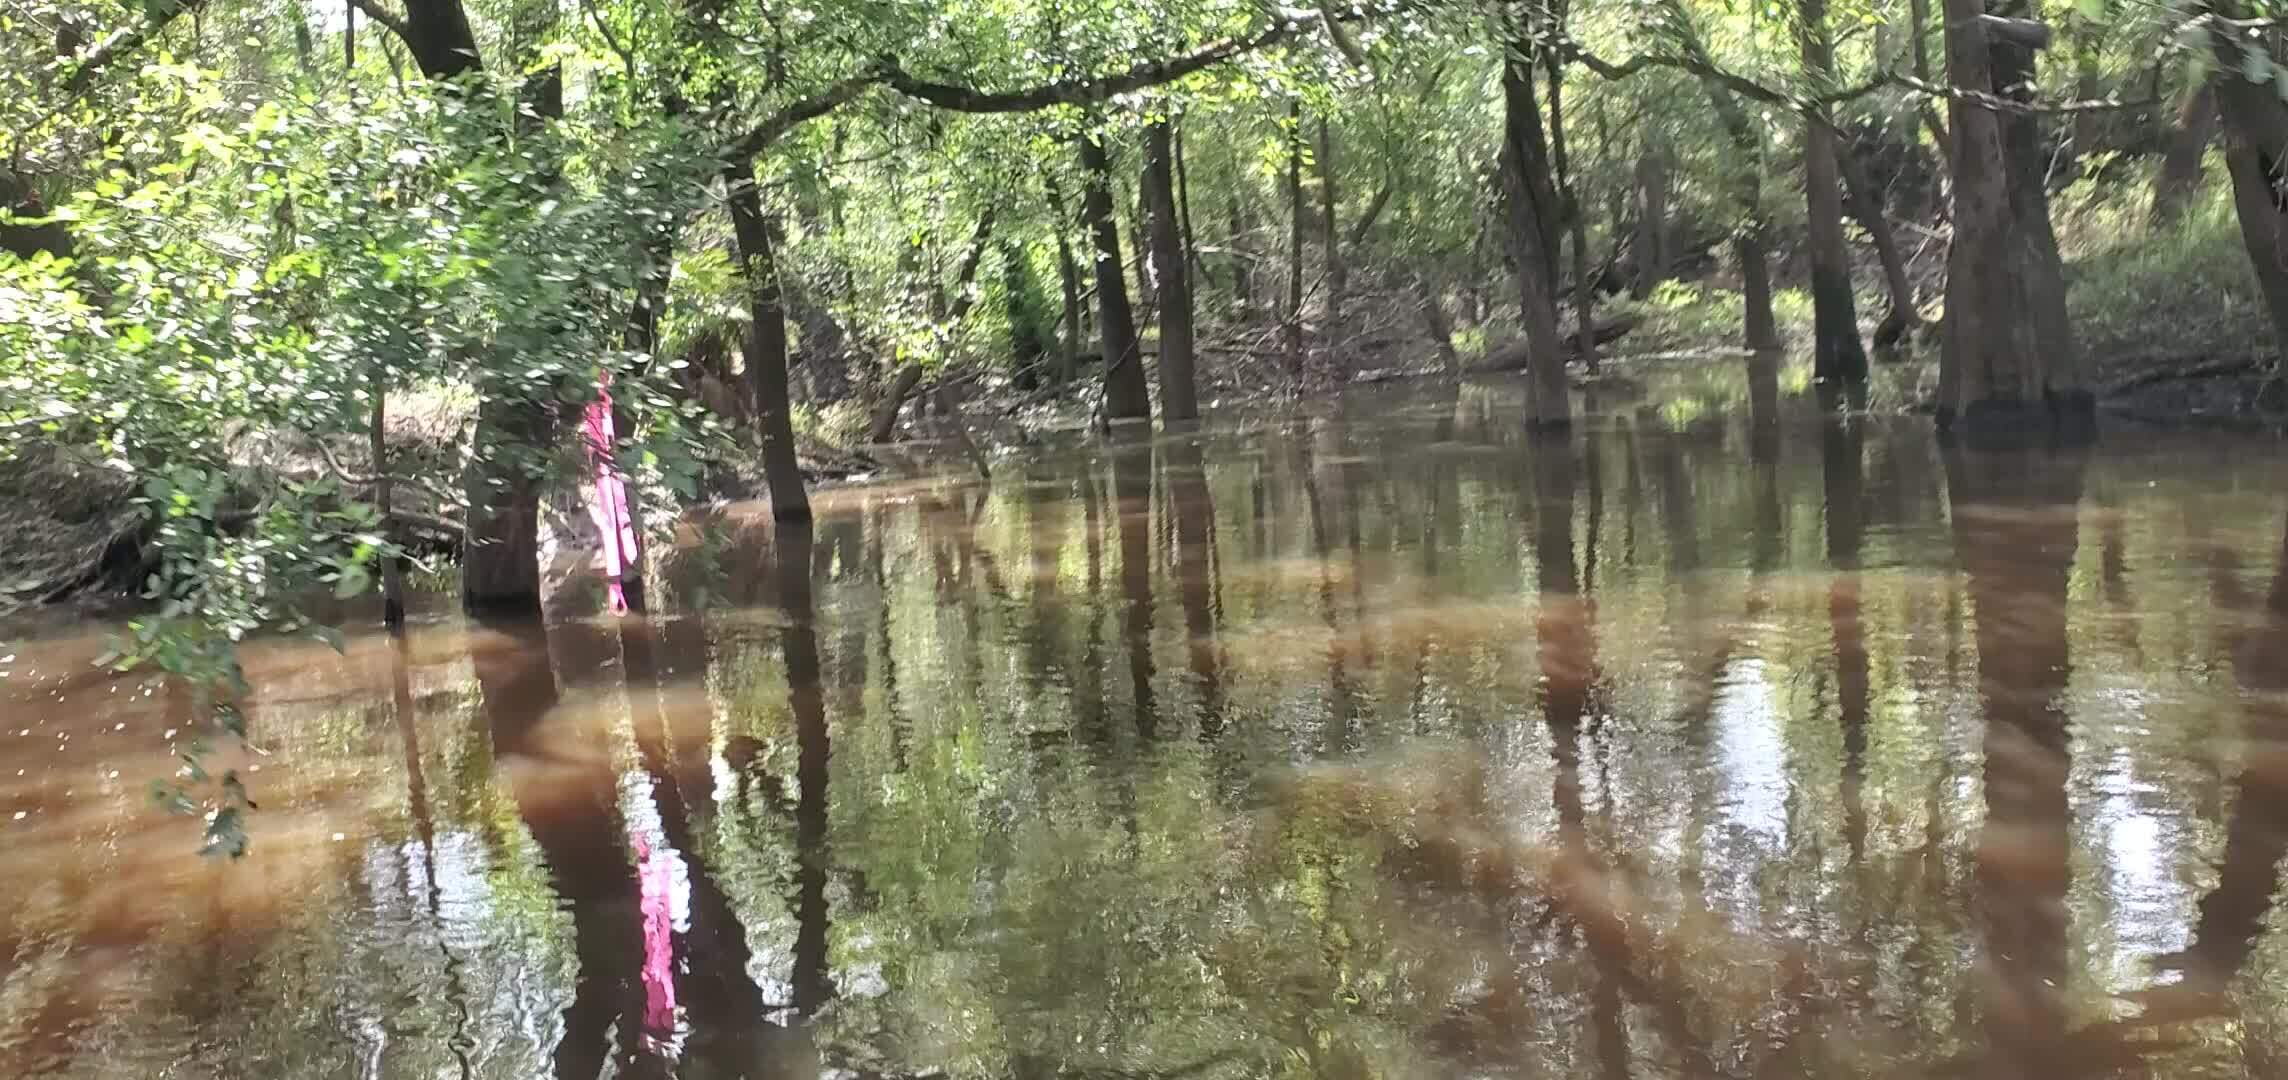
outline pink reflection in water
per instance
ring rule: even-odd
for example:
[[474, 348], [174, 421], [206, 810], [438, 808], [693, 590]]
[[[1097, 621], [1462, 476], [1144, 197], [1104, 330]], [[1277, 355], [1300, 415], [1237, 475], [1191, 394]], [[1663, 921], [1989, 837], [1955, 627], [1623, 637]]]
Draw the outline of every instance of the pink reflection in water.
[[637, 855], [644, 959], [640, 975], [646, 994], [643, 1027], [646, 1038], [663, 1044], [673, 1036], [676, 1020], [676, 1002], [673, 975], [673, 943], [676, 878], [671, 857], [655, 848], [639, 833], [631, 838]]

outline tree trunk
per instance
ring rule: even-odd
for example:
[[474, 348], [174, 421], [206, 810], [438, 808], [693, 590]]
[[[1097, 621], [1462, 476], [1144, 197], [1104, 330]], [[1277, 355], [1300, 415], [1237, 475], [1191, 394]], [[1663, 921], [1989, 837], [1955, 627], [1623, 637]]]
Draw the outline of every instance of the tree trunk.
[[1639, 299], [1648, 298], [1657, 286], [1668, 279], [1670, 260], [1666, 242], [1667, 236], [1668, 172], [1662, 150], [1648, 148], [1639, 155], [1635, 168], [1635, 181], [1639, 202], [1635, 244], [1637, 271], [1632, 294]]
[[2186, 99], [2178, 110], [2168, 138], [2161, 165], [2156, 175], [2151, 205], [2151, 216], [2156, 223], [2173, 223], [2179, 215], [2186, 200], [2200, 185], [2207, 148], [2216, 131], [2218, 112], [2215, 77], [2211, 76]]
[[485, 380], [480, 382], [476, 427], [478, 448], [464, 476], [468, 509], [463, 557], [463, 601], [469, 613], [507, 618], [538, 618], [542, 606], [538, 545], [539, 504], [547, 450], [553, 444], [554, 420], [550, 407]]
[[[1867, 362], [1857, 325], [1856, 309], [1842, 227], [1842, 199], [1836, 141], [1831, 115], [1823, 108], [1813, 108], [1808, 116], [1804, 150], [1810, 283], [1814, 308], [1814, 377], [1824, 385], [1839, 388], [1861, 387], [1867, 378]], [[1826, 25], [1826, 0], [1800, 0], [1799, 40], [1806, 79], [1816, 87], [1832, 82], [1834, 65]]]
[[[2233, 177], [2233, 208], [2240, 216], [2240, 238], [2256, 271], [2256, 282], [2265, 294], [2265, 309], [2272, 317], [2272, 349], [2275, 355], [2288, 349], [2288, 175], [2280, 164], [2288, 158], [2288, 107], [2264, 85], [2237, 76], [2245, 65], [2241, 48], [2259, 48], [2269, 55], [2280, 56], [2281, 34], [2271, 29], [2259, 43], [2240, 43], [2227, 34], [2209, 34], [2223, 73], [2211, 82], [2217, 89], [2217, 111], [2224, 122], [2224, 164]], [[2238, 16], [2243, 11], [2224, 5], [2207, 5], [2220, 16]]]
[[1173, 125], [1172, 155], [1182, 247], [1187, 266], [1194, 278], [1212, 285], [1199, 259], [1189, 192], [1188, 172], [1182, 125], [1180, 116]]
[[[1950, 99], [1955, 234], [1949, 254], [1938, 417], [1942, 431], [1960, 430], [1975, 440], [2037, 440], [2055, 432], [2077, 438], [2087, 434], [2095, 404], [2065, 316], [2062, 273], [2047, 213], [2037, 119], [2030, 115], [2007, 116], [1960, 97]], [[2033, 54], [2020, 45], [1990, 39], [1979, 19], [1987, 13], [1981, 0], [1945, 0], [1949, 81], [1960, 89], [2025, 99], [2033, 77]], [[1996, 14], [2023, 14], [2023, 0], [2003, 0]]]
[[1772, 288], [1763, 228], [1760, 223], [1751, 222], [1733, 239], [1742, 277], [1745, 313], [1744, 324], [1744, 341], [1750, 350], [1759, 352], [1779, 349], [1780, 345], [1772, 303]]
[[[1563, 61], [1552, 54], [1547, 66], [1549, 94], [1550, 139], [1559, 202], [1562, 206], [1570, 247], [1576, 321], [1575, 353], [1586, 371], [1594, 374], [1599, 367], [1594, 314], [1594, 284], [1590, 277], [1590, 264], [1585, 231], [1585, 218], [1578, 197], [1568, 152], [1563, 105], [1564, 67]], [[1564, 6], [1555, 8], [1557, 18], [1564, 18]]]
[[1557, 226], [1560, 216], [1534, 88], [1533, 72], [1539, 48], [1529, 33], [1518, 32], [1510, 46], [1514, 56], [1504, 64], [1504, 140], [1499, 161], [1508, 218], [1507, 238], [1518, 279], [1523, 327], [1528, 348], [1527, 424], [1538, 429], [1569, 425], [1571, 412], [1555, 308]]
[[1874, 340], [1879, 349], [1903, 343], [1918, 321], [1914, 291], [1903, 254], [1887, 216], [1881, 192], [1848, 155], [1842, 155], [1839, 160], [1847, 197], [1847, 207], [1869, 233], [1884, 274], [1890, 309], [1876, 330]]
[[1302, 101], [1289, 101], [1288, 106], [1288, 261], [1288, 303], [1284, 312], [1286, 323], [1281, 323], [1281, 334], [1286, 342], [1286, 359], [1289, 374], [1302, 379], [1302, 216]]
[[787, 379], [787, 332], [775, 257], [750, 165], [743, 160], [725, 166], [723, 173], [734, 232], [734, 245], [749, 296], [750, 325], [742, 340], [744, 365], [754, 405], [767, 491], [774, 519], [781, 521], [805, 521], [811, 516], [807, 496], [796, 454]]
[[1322, 117], [1318, 126], [1317, 157], [1316, 165], [1320, 180], [1321, 212], [1321, 239], [1326, 269], [1327, 297], [1325, 304], [1327, 325], [1340, 326], [1347, 287], [1347, 267], [1343, 257], [1338, 217], [1339, 197], [1335, 144], [1329, 122]]
[[[473, 613], [511, 617], [539, 617], [541, 594], [538, 560], [539, 472], [555, 428], [550, 404], [480, 378], [475, 443], [477, 447], [463, 476], [468, 505], [463, 558], [463, 606]], [[446, 81], [482, 67], [466, 13], [458, 0], [409, 0], [405, 5], [406, 45], [425, 78]]]
[[1060, 186], [1051, 172], [1044, 172], [1044, 181], [1054, 220], [1065, 329], [1059, 352], [1060, 369], [1055, 377], [1059, 383], [1067, 382], [1077, 376], [1079, 346], [1083, 336], [1080, 274], [1070, 241], [1069, 222]]
[[[1927, 85], [1933, 82], [1933, 74], [1929, 59], [1929, 0], [1910, 0], [1910, 29], [1913, 70], [1917, 78]], [[1927, 100], [1918, 99], [1916, 110], [1920, 121], [1930, 136], [1942, 159], [1947, 162], [1951, 176], [1952, 141], [1934, 109]]]
[[[1703, 76], [1702, 86], [1733, 147], [1730, 185], [1743, 218], [1733, 241], [1743, 283], [1745, 345], [1752, 351], [1778, 349], [1779, 341], [1773, 312], [1767, 236], [1761, 193], [1764, 143], [1730, 88], [1714, 78]], [[1682, 44], [1689, 58], [1713, 66], [1688, 12], [1680, 0], [1666, 0], [1672, 24], [1684, 31]], [[1600, 110], [1600, 139], [1602, 135], [1602, 114]]]
[[1084, 176], [1082, 216], [1090, 231], [1094, 248], [1096, 285], [1105, 370], [1105, 415], [1108, 420], [1148, 419], [1149, 415], [1149, 389], [1142, 369], [1140, 350], [1123, 270], [1107, 154], [1098, 136], [1090, 135], [1080, 139], [1080, 158]]
[[459, 0], [408, 0], [405, 4], [406, 44], [417, 66], [425, 77], [436, 80], [450, 79], [482, 67], [465, 10]]
[[[386, 439], [386, 402], [388, 382], [386, 366], [376, 362], [370, 376], [369, 453], [375, 482], [373, 486], [373, 502], [380, 521], [387, 522], [390, 518], [393, 499], [393, 480]], [[383, 552], [380, 576], [384, 627], [393, 632], [402, 630], [405, 620], [405, 610], [402, 569], [396, 553]]]
[[1160, 328], [1158, 368], [1163, 422], [1186, 422], [1198, 418], [1193, 349], [1194, 328], [1188, 261], [1186, 257], [1174, 181], [1172, 139], [1167, 121], [1147, 125], [1144, 132], [1145, 160], [1143, 183], [1152, 275], [1160, 298]]
[[2215, 82], [2225, 141], [2225, 154], [2243, 239], [2275, 330], [2274, 353], [2279, 354], [2288, 342], [2288, 180], [2283, 179], [2282, 161], [2288, 154], [2288, 105], [2283, 105], [2269, 87], [2236, 76], [2242, 62], [2234, 47], [2219, 43], [2220, 63], [2229, 57], [2231, 64]]

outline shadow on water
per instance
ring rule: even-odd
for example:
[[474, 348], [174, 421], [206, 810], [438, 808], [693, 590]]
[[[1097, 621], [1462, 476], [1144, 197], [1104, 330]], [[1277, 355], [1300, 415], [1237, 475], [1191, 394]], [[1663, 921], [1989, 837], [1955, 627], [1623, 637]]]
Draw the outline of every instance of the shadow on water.
[[1570, 435], [1524, 434], [1517, 387], [1500, 381], [1361, 391], [1302, 418], [1249, 418], [1014, 457], [985, 482], [966, 470], [819, 493], [815, 532], [727, 510], [679, 526], [650, 615], [601, 619], [576, 583], [541, 624], [417, 623], [404, 638], [353, 638], [347, 658], [296, 639], [247, 643], [258, 753], [235, 757], [263, 805], [243, 863], [192, 856], [194, 827], [150, 812], [143, 781], [179, 768], [189, 704], [163, 685], [84, 671], [103, 648], [101, 627], [0, 648], [0, 860], [0, 1075], [1113, 1076], [2093, 1077], [2276, 1075], [2288, 1022], [2277, 899], [2288, 834], [2288, 454], [2272, 443], [2187, 434], [2003, 453], [1937, 447], [1923, 421], [1831, 412], [1779, 357], [1753, 357], [1719, 376], [1733, 403], [1597, 389]]

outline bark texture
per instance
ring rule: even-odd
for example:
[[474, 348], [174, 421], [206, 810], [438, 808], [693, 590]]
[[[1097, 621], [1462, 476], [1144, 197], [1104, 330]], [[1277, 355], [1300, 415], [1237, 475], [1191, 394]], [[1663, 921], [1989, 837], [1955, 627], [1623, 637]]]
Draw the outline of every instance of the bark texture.
[[1636, 275], [1632, 293], [1639, 299], [1648, 298], [1657, 286], [1668, 279], [1671, 263], [1667, 242], [1668, 224], [1668, 172], [1665, 159], [1659, 150], [1647, 150], [1639, 155], [1635, 165], [1634, 182], [1638, 198], [1635, 249]]
[[[2219, 33], [2211, 36], [2223, 73], [2214, 83], [2225, 139], [2225, 153], [2242, 236], [2274, 327], [2276, 353], [2288, 342], [2288, 169], [2288, 109], [2267, 85], [2255, 84], [2237, 75], [2243, 66], [2242, 45]], [[2209, 9], [2227, 18], [2238, 14], [2237, 9], [2219, 4]], [[2264, 44], [2279, 44], [2277, 32], [2265, 35]]]
[[1190, 421], [1198, 416], [1195, 370], [1193, 310], [1190, 282], [1190, 261], [1186, 255], [1174, 177], [1171, 126], [1164, 121], [1148, 125], [1144, 131], [1145, 159], [1143, 191], [1152, 274], [1159, 298], [1160, 326], [1158, 368], [1162, 420], [1175, 422]]
[[2177, 111], [2168, 136], [2161, 166], [2156, 174], [2150, 212], [2155, 222], [2167, 224], [2176, 220], [2189, 196], [2198, 188], [2202, 178], [2204, 157], [2217, 128], [2218, 106], [2214, 75], [2190, 95]]
[[1321, 216], [1321, 242], [1324, 252], [1327, 288], [1326, 312], [1329, 325], [1340, 325], [1344, 300], [1347, 290], [1347, 266], [1342, 249], [1338, 217], [1339, 193], [1334, 136], [1329, 122], [1322, 117], [1318, 125], [1316, 166], [1320, 182]]
[[1536, 98], [1533, 72], [1539, 48], [1530, 33], [1520, 33], [1510, 46], [1512, 55], [1503, 69], [1504, 135], [1500, 159], [1500, 173], [1508, 219], [1505, 235], [1518, 279], [1523, 324], [1528, 348], [1527, 423], [1534, 427], [1559, 427], [1570, 423], [1571, 410], [1555, 306], [1556, 261], [1561, 213], [1552, 179], [1551, 164]]
[[1101, 338], [1105, 367], [1105, 415], [1108, 420], [1146, 419], [1150, 416], [1149, 389], [1142, 369], [1140, 349], [1123, 269], [1107, 154], [1101, 141], [1093, 135], [1080, 139], [1080, 156], [1084, 180], [1081, 214], [1093, 240]]
[[[1955, 235], [1949, 254], [1938, 417], [1942, 430], [1980, 441], [2039, 440], [2059, 431], [2086, 432], [2094, 414], [2094, 399], [2065, 315], [2062, 271], [2048, 217], [2037, 116], [2005, 115], [1966, 98], [1950, 98]], [[2033, 53], [2021, 45], [1990, 39], [1980, 17], [1989, 13], [1981, 0], [1945, 0], [1948, 76], [1955, 88], [2024, 99], [2034, 68]], [[1995, 14], [2018, 15], [2023, 0], [2003, 0]]]
[[787, 327], [769, 226], [763, 214], [751, 167], [743, 159], [725, 167], [724, 176], [734, 231], [734, 244], [749, 294], [750, 324], [742, 342], [747, 381], [754, 408], [772, 517], [781, 521], [803, 521], [811, 517], [807, 494], [796, 454], [787, 379]]
[[[1810, 284], [1814, 308], [1814, 376], [1823, 383], [1849, 385], [1865, 383], [1868, 363], [1857, 325], [1857, 315], [1842, 227], [1841, 177], [1832, 118], [1824, 108], [1813, 108], [1808, 116], [1804, 150]], [[1832, 82], [1834, 64], [1826, 24], [1826, 0], [1801, 0], [1799, 36], [1805, 76], [1816, 86]]]

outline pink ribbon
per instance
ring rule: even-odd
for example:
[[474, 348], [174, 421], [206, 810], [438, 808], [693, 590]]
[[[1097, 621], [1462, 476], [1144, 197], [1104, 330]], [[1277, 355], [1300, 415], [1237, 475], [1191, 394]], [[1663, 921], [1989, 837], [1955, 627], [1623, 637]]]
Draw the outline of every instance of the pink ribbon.
[[609, 385], [609, 372], [600, 372], [597, 399], [586, 408], [584, 423], [590, 458], [596, 476], [590, 510], [602, 544], [610, 611], [617, 616], [628, 611], [622, 576], [636, 562], [638, 550], [624, 481], [615, 466], [613, 448], [616, 436]]

